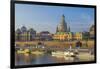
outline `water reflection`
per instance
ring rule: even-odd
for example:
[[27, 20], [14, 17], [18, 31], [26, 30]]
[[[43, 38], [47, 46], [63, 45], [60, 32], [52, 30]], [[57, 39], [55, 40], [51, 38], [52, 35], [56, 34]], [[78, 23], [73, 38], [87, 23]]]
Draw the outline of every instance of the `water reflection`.
[[50, 54], [36, 55], [30, 54], [26, 53], [28, 54], [16, 54], [15, 57], [15, 64], [18, 65], [30, 65], [41, 64], [45, 64], [58, 63], [66, 63], [73, 62], [77, 62], [82, 61], [77, 57], [56, 57], [50, 55]]

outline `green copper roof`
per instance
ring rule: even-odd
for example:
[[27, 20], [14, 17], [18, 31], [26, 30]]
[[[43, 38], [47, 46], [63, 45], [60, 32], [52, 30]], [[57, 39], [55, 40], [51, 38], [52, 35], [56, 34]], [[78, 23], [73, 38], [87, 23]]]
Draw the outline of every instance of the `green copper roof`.
[[57, 32], [56, 34], [62, 35], [66, 34], [66, 32]]

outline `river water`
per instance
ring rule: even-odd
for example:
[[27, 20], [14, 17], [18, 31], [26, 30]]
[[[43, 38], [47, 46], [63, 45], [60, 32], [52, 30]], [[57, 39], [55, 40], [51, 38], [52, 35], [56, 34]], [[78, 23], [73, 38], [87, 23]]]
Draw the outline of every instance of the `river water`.
[[40, 55], [26, 54], [16, 54], [15, 57], [15, 65], [31, 65], [42, 64], [46, 64], [59, 63], [65, 63], [74, 62], [78, 62], [83, 61], [77, 57], [55, 57], [49, 54]]

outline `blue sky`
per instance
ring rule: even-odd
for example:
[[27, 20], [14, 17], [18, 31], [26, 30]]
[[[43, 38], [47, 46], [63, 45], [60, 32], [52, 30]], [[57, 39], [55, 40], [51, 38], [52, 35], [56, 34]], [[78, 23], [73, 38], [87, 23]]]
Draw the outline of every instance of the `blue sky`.
[[34, 28], [34, 30], [36, 30], [38, 32], [45, 31], [49, 31], [51, 33], [55, 33], [57, 25], [60, 23], [62, 14], [66, 15], [65, 16], [65, 20], [68, 26], [70, 26], [71, 30], [71, 32], [77, 32], [88, 31], [90, 26], [93, 24], [94, 24], [94, 9], [92, 8], [87, 8], [71, 7], [67, 7], [53, 6], [49, 6], [37, 5], [21, 4], [15, 4], [15, 29], [22, 27], [23, 25], [27, 27], [28, 29], [30, 28]]

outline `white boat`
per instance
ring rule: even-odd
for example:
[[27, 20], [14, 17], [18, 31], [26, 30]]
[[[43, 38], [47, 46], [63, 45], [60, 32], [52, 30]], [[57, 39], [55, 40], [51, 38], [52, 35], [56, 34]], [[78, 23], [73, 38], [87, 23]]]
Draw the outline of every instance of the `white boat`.
[[66, 51], [68, 52], [55, 51], [57, 52], [52, 52], [52, 56], [56, 56], [65, 57], [63, 56], [70, 57], [74, 57], [75, 56], [74, 52]]
[[75, 57], [75, 56], [74, 52], [68, 51], [63, 53], [65, 54], [63, 55], [70, 57]]
[[44, 54], [44, 52], [40, 51], [32, 51], [31, 54], [40, 55]]
[[58, 51], [54, 52], [52, 52], [52, 56], [63, 57], [64, 56], [64, 52]]
[[29, 53], [29, 49], [24, 49], [26, 50], [18, 50], [17, 52], [18, 54], [22, 54]]

